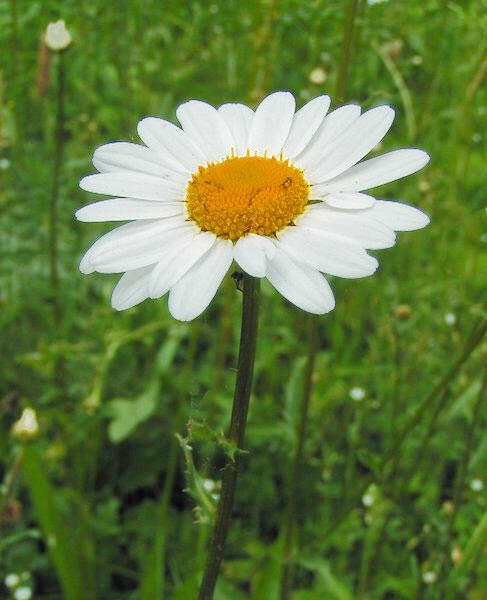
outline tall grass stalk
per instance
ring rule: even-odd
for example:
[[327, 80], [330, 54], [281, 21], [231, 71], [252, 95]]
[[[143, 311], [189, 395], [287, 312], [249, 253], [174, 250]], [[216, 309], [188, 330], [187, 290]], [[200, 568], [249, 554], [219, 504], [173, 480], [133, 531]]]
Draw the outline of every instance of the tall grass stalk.
[[[482, 384], [472, 409], [471, 419], [465, 435], [466, 443], [461, 459], [453, 493], [453, 506], [449, 520], [442, 563], [442, 576], [440, 580], [445, 586], [445, 594], [448, 589], [448, 568], [450, 559], [451, 545], [456, 518], [461, 504], [466, 484], [468, 468], [474, 444], [476, 430], [481, 420], [480, 415], [482, 406], [484, 406], [487, 395], [487, 371], [485, 371]], [[470, 541], [467, 546], [472, 545]], [[466, 560], [465, 556], [462, 562]]]
[[335, 102], [344, 102], [345, 87], [351, 59], [354, 32], [359, 2], [358, 0], [349, 0], [346, 15], [346, 19], [343, 36], [340, 62], [335, 87]]
[[300, 485], [300, 475], [302, 467], [304, 444], [306, 436], [309, 408], [312, 391], [312, 383], [318, 340], [318, 324], [316, 315], [308, 315], [307, 320], [307, 327], [308, 349], [304, 375], [299, 419], [297, 428], [295, 452], [288, 487], [289, 492], [283, 528], [283, 563], [280, 581], [280, 600], [287, 600], [292, 584], [292, 565], [291, 565], [293, 534], [294, 533]]
[[243, 445], [253, 376], [253, 371], [257, 339], [259, 293], [260, 281], [244, 274], [243, 287], [242, 320], [236, 382], [229, 435], [228, 439], [235, 447], [235, 456], [228, 456], [223, 473], [221, 492], [216, 514], [214, 529], [210, 543], [209, 552], [197, 600], [212, 600], [214, 591], [224, 553], [225, 544], [230, 524], [238, 472], [241, 465], [241, 450]]
[[60, 172], [63, 158], [64, 142], [64, 132], [65, 112], [64, 108], [65, 84], [65, 71], [64, 52], [59, 52], [57, 59], [57, 68], [56, 113], [55, 142], [53, 166], [52, 171], [51, 192], [49, 210], [49, 258], [50, 278], [53, 310], [54, 314], [55, 324], [59, 326], [60, 320], [60, 305], [58, 296], [59, 290], [58, 255], [58, 205]]
[[[410, 419], [398, 433], [393, 444], [382, 460], [377, 470], [364, 480], [363, 484], [357, 492], [356, 497], [360, 499], [372, 482], [384, 479], [389, 465], [396, 457], [405, 439], [416, 427], [435, 400], [442, 395], [447, 387], [457, 375], [472, 353], [482, 341], [487, 331], [487, 324], [480, 319], [474, 326], [459, 356], [450, 366], [438, 383], [423, 400]], [[322, 543], [341, 525], [356, 506], [356, 503], [352, 503], [344, 509], [330, 526], [321, 536]]]
[[[185, 416], [185, 403], [177, 402], [172, 428], [173, 432], [167, 462], [166, 474], [157, 512], [157, 519], [154, 542], [150, 556], [144, 568], [139, 594], [141, 600], [151, 600], [164, 597], [166, 562], [166, 546], [168, 530], [168, 516], [170, 500], [178, 464], [179, 442], [176, 434], [183, 427]], [[189, 390], [191, 386], [191, 379], [197, 343], [200, 332], [199, 324], [195, 323], [191, 330], [191, 333], [185, 367], [184, 382], [184, 389]]]

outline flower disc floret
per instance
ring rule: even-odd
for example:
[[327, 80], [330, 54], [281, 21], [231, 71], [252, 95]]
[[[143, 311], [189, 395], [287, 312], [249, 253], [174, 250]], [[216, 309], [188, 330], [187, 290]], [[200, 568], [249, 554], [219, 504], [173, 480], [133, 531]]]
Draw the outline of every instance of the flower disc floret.
[[309, 196], [309, 187], [301, 170], [289, 164], [288, 160], [282, 160], [275, 157], [243, 156], [245, 157], [229, 157], [221, 162], [200, 166], [189, 181], [186, 192], [186, 205], [189, 218], [195, 222], [202, 231], [209, 231], [221, 238], [235, 241], [249, 233], [266, 236], [273, 235], [293, 223], [294, 219], [304, 212]]

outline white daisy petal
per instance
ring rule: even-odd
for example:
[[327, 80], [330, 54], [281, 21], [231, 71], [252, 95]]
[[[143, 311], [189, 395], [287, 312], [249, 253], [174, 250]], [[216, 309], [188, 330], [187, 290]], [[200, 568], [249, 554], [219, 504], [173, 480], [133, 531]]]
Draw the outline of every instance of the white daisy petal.
[[91, 264], [90, 259], [90, 253], [91, 247], [83, 256], [79, 264], [79, 269], [82, 274], [90, 274], [94, 272], [95, 272], [95, 270]]
[[341, 193], [337, 192], [329, 194], [319, 194], [319, 186], [312, 186], [311, 191], [311, 196], [321, 199], [328, 205], [340, 209], [346, 209], [353, 210], [370, 208], [376, 201], [375, 197], [361, 193]]
[[295, 220], [296, 225], [318, 228], [333, 234], [339, 235], [368, 249], [379, 249], [393, 247], [396, 238], [394, 231], [370, 216], [368, 210], [354, 212], [338, 210], [322, 204], [318, 204], [311, 207], [301, 216]]
[[[105, 263], [122, 258], [127, 254], [130, 261], [138, 252], [157, 249], [158, 240], [162, 240], [164, 235], [169, 231], [174, 230], [178, 231], [182, 228], [189, 227], [193, 230], [197, 230], [194, 225], [185, 222], [183, 217], [176, 216], [163, 219], [136, 221], [115, 228], [96, 241], [88, 250], [86, 259], [96, 271]], [[121, 271], [130, 269], [124, 269], [122, 264]], [[157, 262], [156, 258], [151, 262]]]
[[429, 162], [430, 156], [425, 152], [418, 149], [399, 149], [364, 161], [352, 167], [345, 172], [324, 184], [321, 188], [329, 192], [340, 191], [361, 191], [376, 187], [404, 177], [421, 169]]
[[216, 162], [230, 155], [233, 144], [233, 139], [229, 129], [225, 121], [214, 107], [204, 102], [191, 100], [179, 106], [176, 112], [177, 117], [184, 130], [203, 152], [208, 162]]
[[289, 133], [292, 123], [295, 106], [295, 101], [293, 96], [288, 92], [276, 92], [266, 97], [257, 108], [253, 119], [248, 141], [248, 148], [251, 154], [257, 153], [257, 155], [278, 156], [281, 151]]
[[149, 117], [140, 121], [137, 126], [137, 130], [140, 137], [147, 146], [156, 152], [166, 160], [180, 166], [179, 169], [186, 173], [196, 171], [199, 165], [205, 164], [206, 160], [204, 153], [195, 145], [184, 131], [175, 125], [167, 121], [157, 118]]
[[153, 176], [126, 172], [108, 173], [103, 173], [87, 176], [81, 179], [79, 184], [80, 188], [86, 191], [102, 194], [140, 199], [144, 200], [165, 201], [171, 202], [183, 200], [185, 187]]
[[360, 117], [361, 109], [359, 105], [346, 105], [336, 109], [327, 115], [314, 135], [309, 143], [299, 155], [294, 159], [294, 164], [302, 169], [309, 169], [318, 164], [336, 138], [342, 134], [346, 129]]
[[85, 222], [121, 221], [130, 220], [161, 218], [184, 214], [184, 204], [180, 202], [161, 202], [146, 200], [140, 200], [129, 198], [114, 198], [93, 203], [83, 207], [76, 211], [75, 215], [78, 220]]
[[233, 257], [233, 244], [228, 240], [218, 240], [170, 290], [168, 306], [173, 317], [182, 321], [189, 321], [200, 315], [207, 307], [213, 299], [222, 280], [231, 265]]
[[412, 206], [403, 203], [378, 200], [367, 214], [389, 227], [397, 231], [410, 231], [420, 229], [426, 226], [430, 221], [429, 216], [422, 211]]
[[109, 255], [103, 255], [95, 257], [91, 257], [90, 261], [97, 272], [104, 273], [116, 273], [136, 269], [150, 264], [154, 264], [160, 261], [166, 252], [170, 251], [175, 241], [185, 237], [189, 240], [195, 233], [194, 229], [186, 225], [178, 229], [166, 231], [155, 239], [145, 240], [136, 247], [125, 248], [116, 253], [114, 252]]
[[151, 298], [158, 298], [162, 296], [184, 276], [187, 271], [211, 248], [217, 239], [215, 235], [208, 232], [201, 232], [189, 239], [185, 238], [178, 240], [174, 240], [170, 249], [162, 258], [155, 267], [151, 275], [149, 283], [149, 294]]
[[248, 234], [238, 240], [234, 247], [234, 259], [245, 272], [254, 277], [265, 277], [267, 266], [267, 261], [272, 259], [275, 253], [275, 246], [272, 240], [263, 236], [252, 234]]
[[116, 142], [101, 146], [95, 150], [92, 163], [100, 173], [133, 171], [148, 175], [155, 176], [183, 186], [189, 177], [189, 173], [183, 173], [175, 167], [169, 167], [164, 165], [159, 155], [150, 149], [143, 146], [126, 142]]
[[153, 268], [153, 265], [127, 272], [122, 276], [112, 292], [111, 303], [113, 308], [119, 311], [128, 309], [145, 300], [148, 296], [148, 280]]
[[223, 105], [218, 108], [218, 112], [224, 120], [233, 137], [235, 145], [235, 156], [245, 156], [247, 148], [247, 142], [254, 114], [253, 110], [245, 105], [237, 103], [228, 103]]
[[266, 277], [273, 287], [293, 304], [298, 307], [314, 314], [323, 314], [332, 310], [335, 305], [333, 294], [327, 281], [318, 271], [305, 264], [296, 262], [278, 243], [276, 247], [276, 252], [273, 260], [268, 262]]
[[326, 95], [322, 95], [312, 100], [299, 109], [294, 116], [289, 134], [282, 150], [283, 156], [293, 158], [299, 154], [307, 145], [324, 119], [330, 105], [330, 98]]
[[290, 227], [278, 234], [278, 238], [282, 246], [287, 250], [298, 260], [304, 261], [314, 268], [325, 273], [345, 278], [359, 278], [373, 274], [378, 266], [377, 260], [369, 255], [356, 244], [349, 242], [344, 238], [325, 231], [303, 226]]
[[326, 155], [320, 161], [317, 167], [306, 173], [308, 181], [313, 184], [322, 182], [333, 178], [355, 164], [367, 154], [380, 142], [391, 126], [394, 118], [394, 110], [388, 106], [380, 106], [366, 112], [347, 128], [337, 140], [330, 147]]

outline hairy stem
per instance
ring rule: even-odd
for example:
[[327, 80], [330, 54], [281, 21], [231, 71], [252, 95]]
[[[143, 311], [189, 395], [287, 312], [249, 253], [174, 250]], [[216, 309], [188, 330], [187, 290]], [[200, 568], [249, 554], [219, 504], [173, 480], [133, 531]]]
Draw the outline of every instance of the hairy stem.
[[238, 473], [241, 463], [241, 451], [244, 439], [252, 380], [257, 338], [259, 280], [244, 274], [243, 289], [242, 321], [236, 383], [235, 389], [230, 428], [228, 439], [236, 446], [237, 450], [234, 457], [228, 457], [223, 473], [220, 499], [218, 504], [214, 529], [210, 543], [209, 552], [197, 600], [212, 600], [221, 563], [223, 558], [225, 543], [230, 523], [237, 478]]

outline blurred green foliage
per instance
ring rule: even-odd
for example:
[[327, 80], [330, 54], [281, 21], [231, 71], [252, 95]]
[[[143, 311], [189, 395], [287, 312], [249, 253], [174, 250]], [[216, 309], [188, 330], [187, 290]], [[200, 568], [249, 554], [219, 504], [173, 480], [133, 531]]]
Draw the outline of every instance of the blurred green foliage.
[[[119, 315], [108, 304], [115, 277], [102, 275], [81, 276], [76, 267], [85, 247], [108, 227], [75, 223], [74, 210], [92, 199], [76, 187], [80, 176], [93, 171], [89, 160], [95, 146], [113, 140], [136, 140], [135, 123], [148, 114], [174, 119], [176, 105], [192, 97], [218, 104], [234, 100], [256, 104], [269, 90], [290, 89], [300, 102], [333, 89], [339, 59], [346, 3], [337, 0], [183, 1], [0, 1], [0, 211], [2, 226], [0, 275], [1, 363], [0, 367], [2, 511], [0, 547], [0, 575], [19, 574], [18, 586], [31, 587], [34, 598], [57, 600], [194, 598], [204, 559], [226, 447], [224, 432], [229, 418], [239, 326], [240, 294], [229, 278], [204, 316], [187, 325], [171, 320], [164, 301], [151, 301]], [[295, 600], [368, 598], [481, 599], [487, 588], [486, 522], [487, 414], [479, 396], [487, 353], [486, 341], [480, 342], [460, 371], [443, 386], [384, 472], [378, 465], [416, 409], [460, 353], [475, 320], [486, 319], [487, 247], [485, 200], [485, 143], [487, 116], [487, 0], [361, 1], [345, 98], [367, 106], [387, 102], [397, 109], [397, 119], [382, 149], [417, 145], [431, 153], [432, 161], [423, 173], [389, 185], [378, 193], [418, 205], [433, 217], [425, 231], [401, 235], [395, 249], [379, 252], [382, 267], [374, 277], [359, 281], [333, 280], [338, 308], [320, 319], [320, 338], [299, 502], [299, 551], [295, 556]], [[304, 356], [304, 315], [264, 284], [255, 382], [246, 443], [247, 450], [217, 600], [276, 599], [281, 565], [280, 534], [293, 451]], [[75, 40], [65, 55], [65, 140], [60, 182], [58, 231], [60, 286], [54, 293], [49, 284], [48, 238], [55, 137], [57, 55], [43, 64], [38, 41], [48, 22], [63, 17]], [[25, 406], [36, 409], [41, 431], [26, 447], [9, 433]], [[348, 394], [353, 387], [364, 388], [365, 398], [355, 402]], [[15, 588], [2, 587], [1, 597], [14, 598]], [[351, 508], [341, 523], [336, 522], [345, 507]]]

